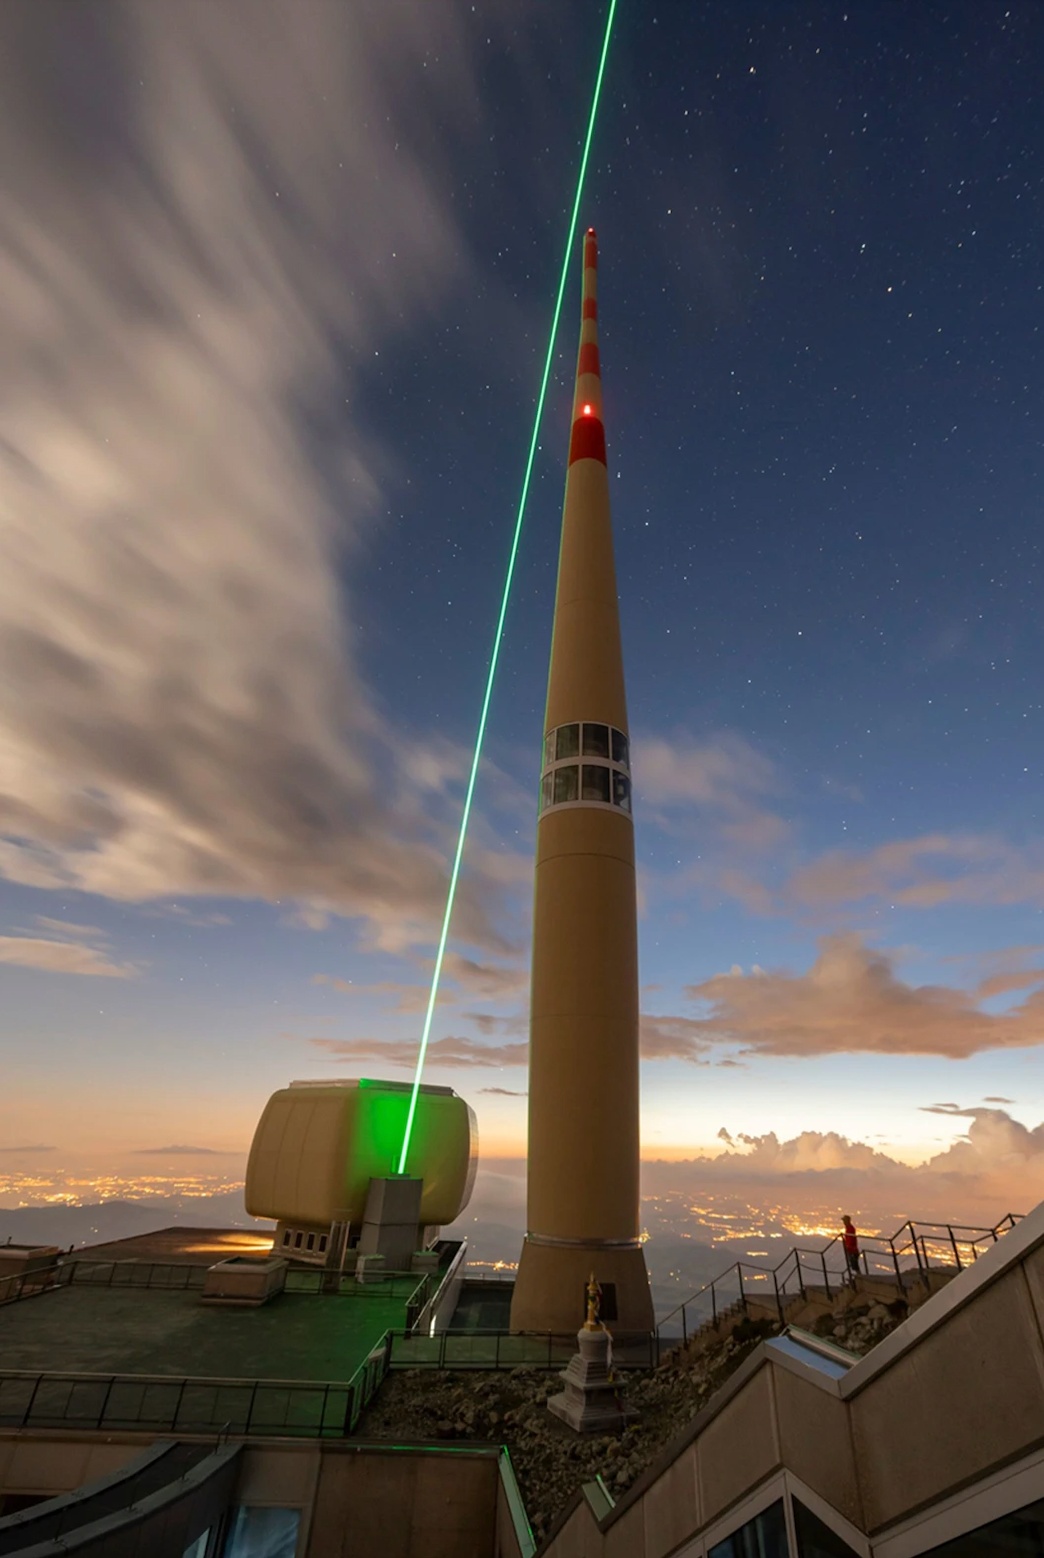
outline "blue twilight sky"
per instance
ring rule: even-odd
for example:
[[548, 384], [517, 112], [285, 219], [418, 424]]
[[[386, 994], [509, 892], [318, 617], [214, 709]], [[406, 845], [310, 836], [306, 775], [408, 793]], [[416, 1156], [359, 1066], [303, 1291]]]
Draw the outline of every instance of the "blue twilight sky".
[[[236, 1175], [264, 1097], [294, 1076], [409, 1075], [503, 577], [605, 10], [594, 0], [205, 0], [180, 5], [8, 0], [0, 10], [0, 361], [0, 1195], [23, 1196], [50, 1173]], [[1044, 11], [1034, 3], [620, 3], [581, 218], [599, 229], [602, 365], [634, 758], [641, 901], [645, 1154], [755, 1156], [767, 1174], [858, 1165], [868, 1148], [908, 1163], [959, 1150], [999, 1200], [1036, 1201], [1044, 1189], [1044, 843], [1041, 832], [1042, 122]], [[428, 1073], [473, 1100], [489, 1151], [524, 1151], [527, 942], [535, 799], [578, 308], [576, 245]]]

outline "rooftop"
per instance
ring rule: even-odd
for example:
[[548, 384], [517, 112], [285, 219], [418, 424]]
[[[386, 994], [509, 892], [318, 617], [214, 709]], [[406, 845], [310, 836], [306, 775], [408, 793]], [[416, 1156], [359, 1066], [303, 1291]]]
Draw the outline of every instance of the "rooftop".
[[[236, 1254], [265, 1253], [271, 1245], [253, 1235], [213, 1230], [167, 1229], [162, 1232], [77, 1252], [83, 1275], [67, 1284], [0, 1307], [0, 1352], [4, 1370], [49, 1373], [142, 1374], [201, 1378], [348, 1381], [387, 1329], [404, 1329], [407, 1300], [420, 1279], [407, 1276], [326, 1296], [313, 1292], [282, 1293], [259, 1308], [210, 1307], [201, 1303], [200, 1287], [149, 1287], [124, 1280], [139, 1273], [144, 1280], [153, 1261], [168, 1267], [208, 1266]], [[105, 1266], [88, 1269], [97, 1260], [120, 1262], [111, 1286]], [[166, 1273], [180, 1283], [178, 1271]]]
[[266, 1229], [227, 1229], [184, 1227], [175, 1226], [140, 1235], [79, 1248], [75, 1252], [75, 1258], [81, 1260], [128, 1260], [197, 1265], [210, 1265], [234, 1255], [268, 1253], [272, 1248], [272, 1233]]

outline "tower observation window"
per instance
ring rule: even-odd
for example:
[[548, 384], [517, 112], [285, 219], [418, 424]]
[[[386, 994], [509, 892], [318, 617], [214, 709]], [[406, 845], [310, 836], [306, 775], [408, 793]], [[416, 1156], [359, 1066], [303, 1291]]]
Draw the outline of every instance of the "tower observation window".
[[579, 769], [577, 765], [571, 764], [556, 768], [553, 772], [554, 787], [553, 804], [559, 804], [578, 800], [578, 788]]
[[579, 724], [575, 723], [559, 727], [556, 734], [556, 744], [555, 749], [556, 761], [579, 756]]
[[610, 732], [609, 727], [599, 724], [585, 723], [583, 727], [583, 756], [610, 757]]
[[610, 800], [610, 770], [607, 766], [584, 763], [582, 770], [581, 798], [586, 801], [596, 801], [607, 805]]
[[547, 732], [544, 743], [544, 763], [539, 796], [539, 813], [556, 806], [572, 804], [607, 806], [631, 814], [631, 788], [628, 738], [624, 732], [601, 722], [577, 722], [560, 726]]

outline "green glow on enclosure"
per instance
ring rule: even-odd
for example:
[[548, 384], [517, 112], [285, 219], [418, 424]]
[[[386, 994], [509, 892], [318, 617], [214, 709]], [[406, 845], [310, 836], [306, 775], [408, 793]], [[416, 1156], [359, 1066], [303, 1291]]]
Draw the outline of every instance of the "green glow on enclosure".
[[404, 1175], [419, 1092], [460, 870], [507, 611], [538, 440], [539, 431], [553, 359], [554, 348], [571, 258], [574, 235], [578, 218], [617, 1], [610, 0], [561, 272], [521, 492], [472, 761], [424, 1022], [397, 1173]]

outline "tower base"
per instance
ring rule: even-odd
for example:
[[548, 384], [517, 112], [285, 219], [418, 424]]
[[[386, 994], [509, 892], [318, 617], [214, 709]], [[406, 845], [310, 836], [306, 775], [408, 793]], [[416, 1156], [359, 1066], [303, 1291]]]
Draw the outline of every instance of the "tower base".
[[592, 1272], [603, 1289], [603, 1315], [615, 1340], [648, 1335], [654, 1328], [654, 1312], [642, 1245], [613, 1246], [600, 1243], [560, 1245], [539, 1243], [527, 1236], [523, 1246], [513, 1293], [510, 1318], [510, 1331], [575, 1335], [586, 1315], [586, 1285]]

